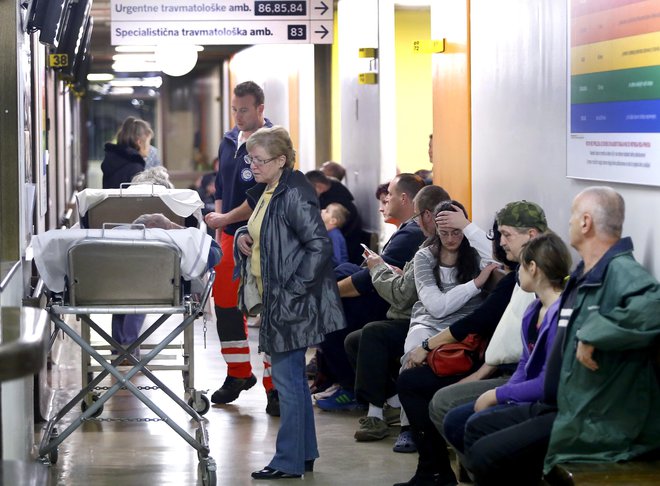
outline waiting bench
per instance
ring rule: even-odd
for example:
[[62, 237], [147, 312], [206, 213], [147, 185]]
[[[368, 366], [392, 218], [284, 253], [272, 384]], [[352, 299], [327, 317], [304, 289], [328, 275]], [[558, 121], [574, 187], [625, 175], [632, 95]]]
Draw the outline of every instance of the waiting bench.
[[640, 461], [618, 463], [569, 463], [558, 466], [546, 480], [546, 484], [553, 486], [592, 486], [615, 485], [656, 486], [660, 483], [660, 460]]

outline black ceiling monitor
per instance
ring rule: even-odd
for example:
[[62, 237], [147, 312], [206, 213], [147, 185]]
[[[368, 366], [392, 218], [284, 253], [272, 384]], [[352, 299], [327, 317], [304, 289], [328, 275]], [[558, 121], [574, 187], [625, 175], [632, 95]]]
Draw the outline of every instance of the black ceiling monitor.
[[86, 89], [87, 83], [87, 76], [90, 71], [91, 65], [91, 54], [89, 48], [89, 41], [93, 27], [93, 18], [89, 17], [86, 23], [85, 32], [83, 38], [84, 39], [83, 44], [84, 48], [80, 49], [75, 58], [70, 76], [71, 76], [77, 89]]
[[73, 0], [32, 0], [29, 7], [27, 27], [28, 32], [33, 32], [40, 31], [39, 37], [39, 41], [44, 44], [55, 47], [58, 45], [61, 36], [64, 17], [68, 9], [68, 5]]
[[76, 69], [76, 65], [82, 62], [88, 48], [92, 29], [92, 24], [90, 14], [92, 4], [92, 0], [80, 0], [71, 3], [63, 20], [62, 34], [60, 41], [54, 52], [57, 54], [66, 54], [68, 63], [62, 66], [61, 71], [65, 76], [73, 76]]

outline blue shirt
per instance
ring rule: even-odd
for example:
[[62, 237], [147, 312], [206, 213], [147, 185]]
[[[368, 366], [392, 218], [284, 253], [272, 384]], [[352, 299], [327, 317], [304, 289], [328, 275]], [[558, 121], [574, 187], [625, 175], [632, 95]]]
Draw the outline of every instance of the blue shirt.
[[348, 253], [347, 248], [346, 241], [341, 231], [337, 228], [334, 228], [328, 231], [328, 236], [331, 240], [333, 251], [332, 259], [333, 267], [335, 267], [343, 263], [348, 262]]

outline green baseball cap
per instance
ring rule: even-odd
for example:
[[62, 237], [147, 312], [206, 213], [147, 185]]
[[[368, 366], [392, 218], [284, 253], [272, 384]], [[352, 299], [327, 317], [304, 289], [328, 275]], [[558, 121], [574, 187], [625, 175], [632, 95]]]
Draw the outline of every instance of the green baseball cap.
[[542, 232], [546, 231], [548, 227], [546, 218], [543, 210], [538, 204], [524, 200], [509, 203], [495, 215], [499, 226], [505, 225], [520, 228], [535, 228]]

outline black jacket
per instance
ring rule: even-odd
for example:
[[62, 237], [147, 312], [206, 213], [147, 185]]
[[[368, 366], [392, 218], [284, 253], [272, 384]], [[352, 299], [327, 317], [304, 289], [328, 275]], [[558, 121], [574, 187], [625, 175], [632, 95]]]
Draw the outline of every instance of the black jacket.
[[[320, 214], [316, 193], [301, 171], [286, 169], [283, 174], [268, 206], [262, 225], [260, 237], [261, 257], [261, 271], [263, 282], [263, 304], [259, 343], [260, 350], [267, 352], [284, 352], [302, 348], [322, 342], [326, 334], [344, 328], [346, 324], [331, 261], [332, 247]], [[258, 184], [247, 191], [247, 196], [254, 206], [265, 189], [265, 184]], [[236, 239], [247, 229], [243, 227], [236, 232]]]
[[105, 143], [105, 156], [101, 166], [103, 174], [102, 184], [104, 189], [119, 188], [121, 183], [130, 182], [137, 173], [144, 171], [145, 167], [145, 160], [136, 149], [125, 145], [120, 145], [109, 143]]

